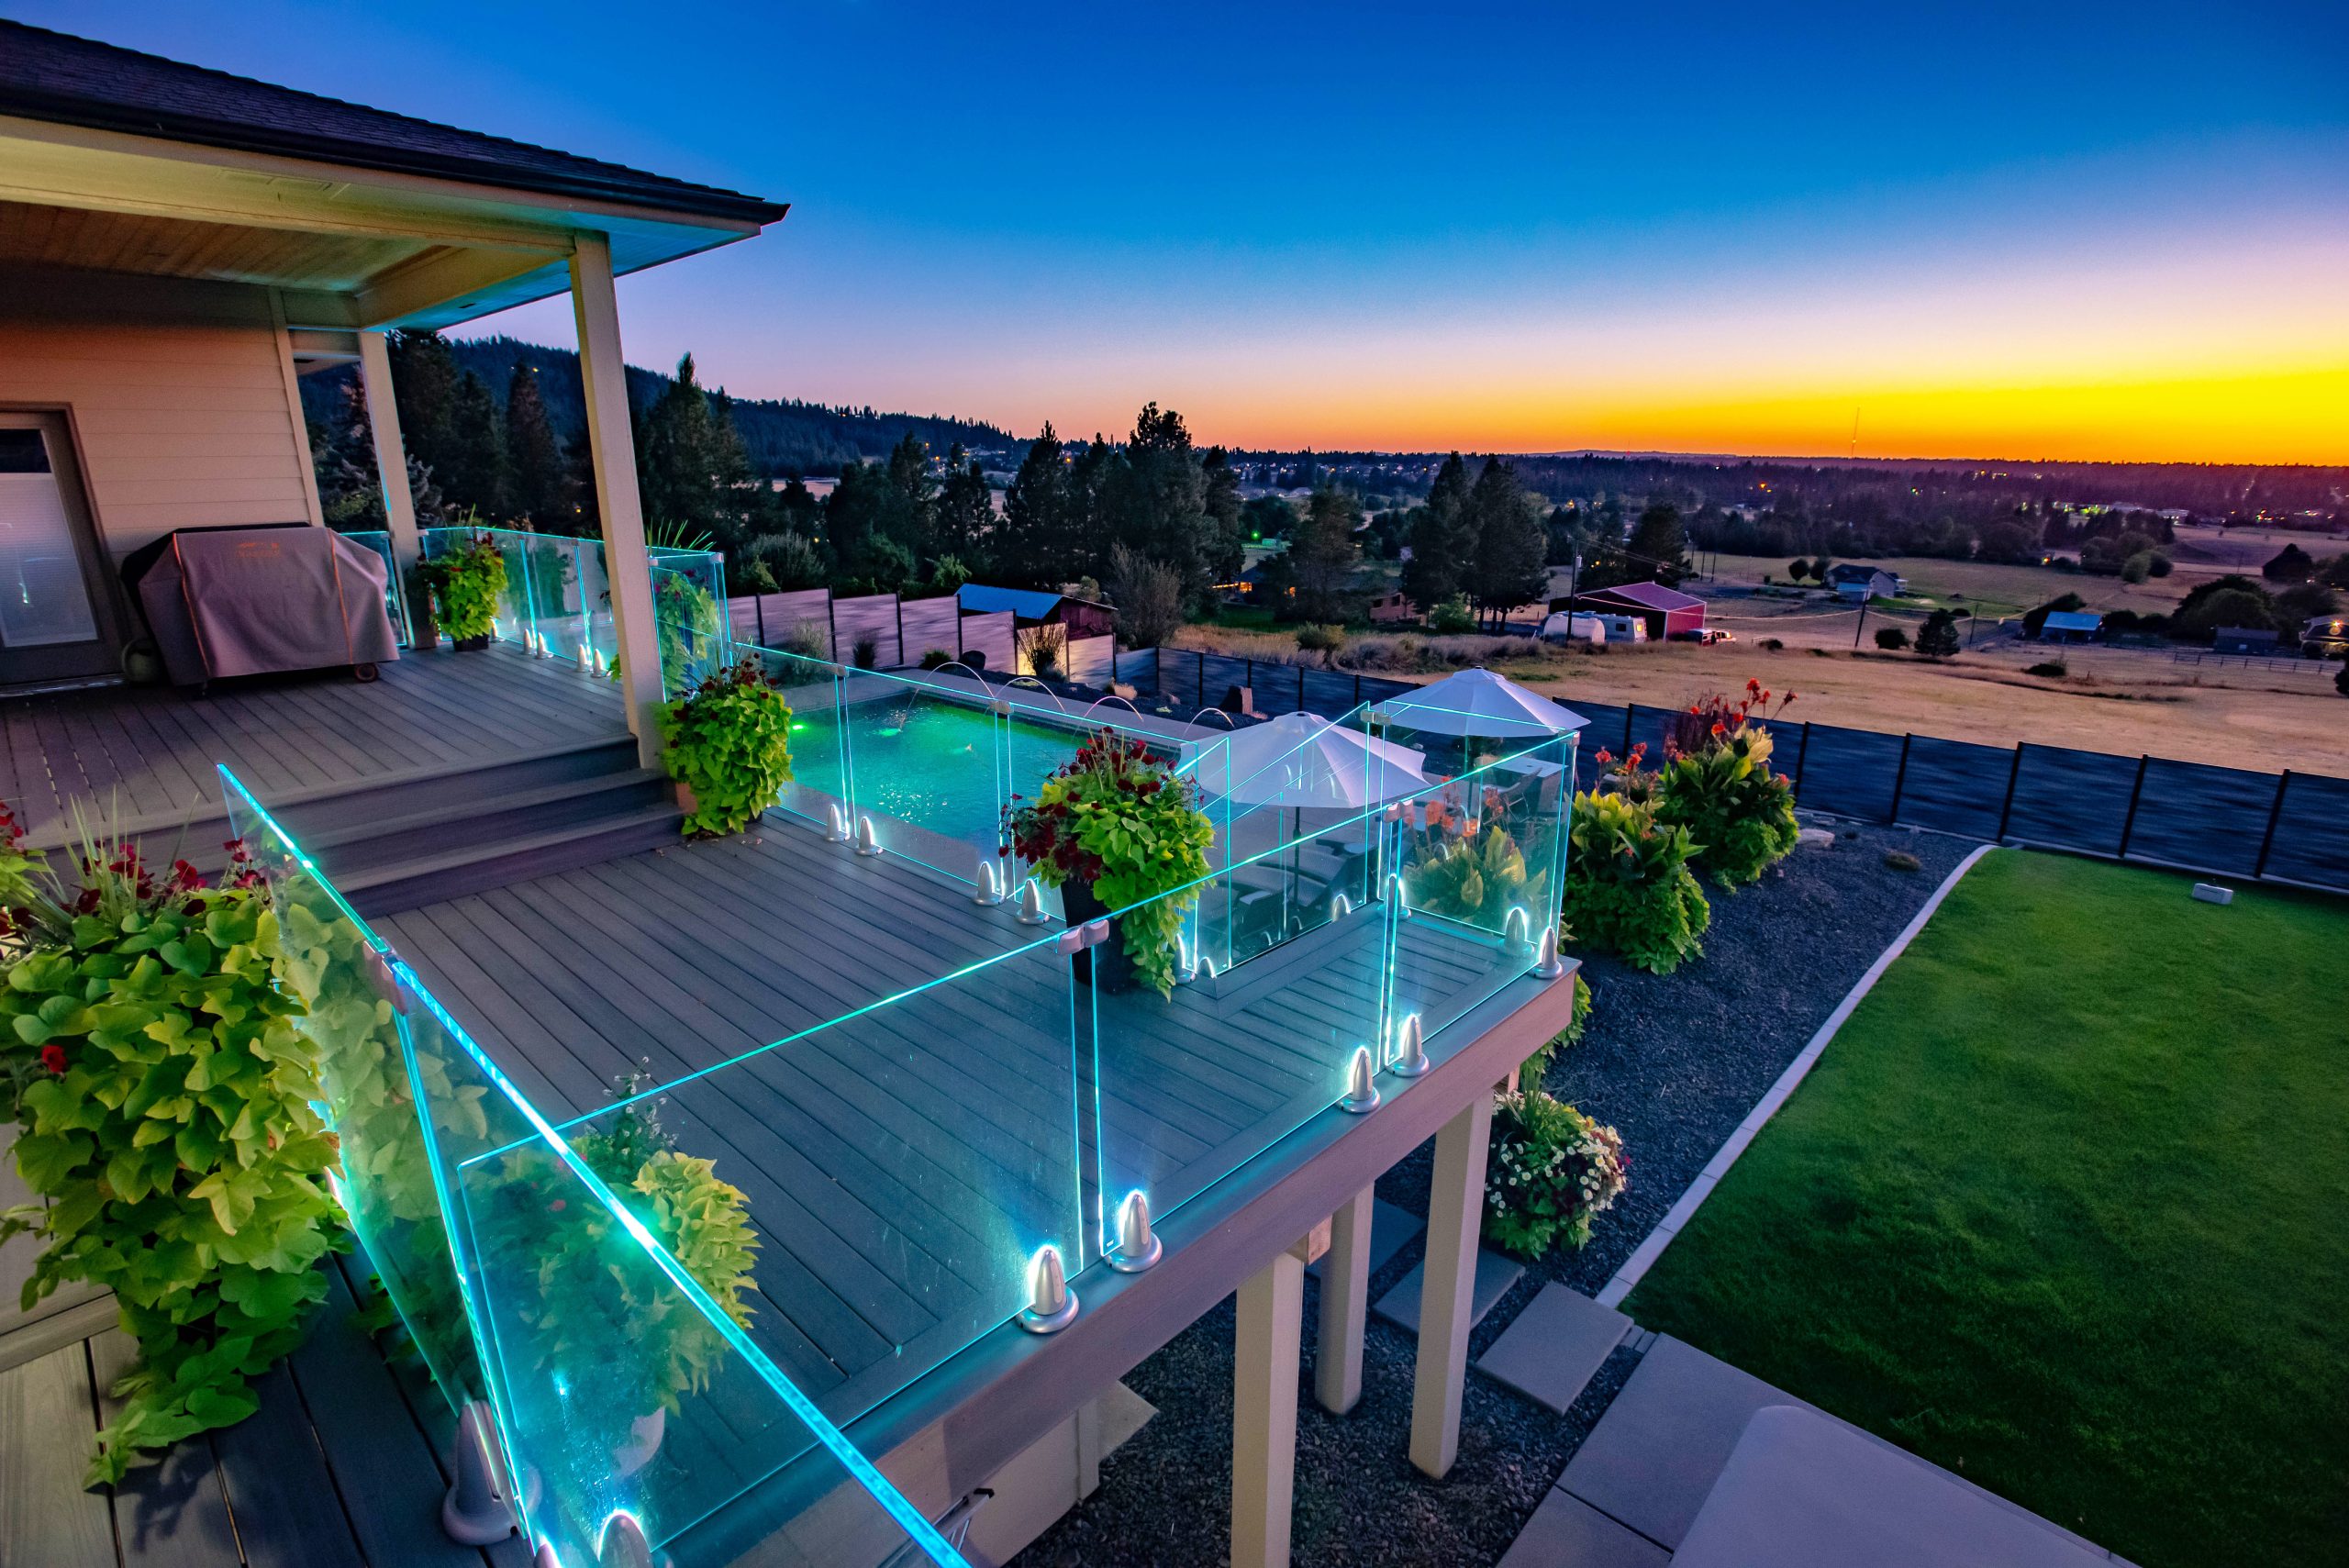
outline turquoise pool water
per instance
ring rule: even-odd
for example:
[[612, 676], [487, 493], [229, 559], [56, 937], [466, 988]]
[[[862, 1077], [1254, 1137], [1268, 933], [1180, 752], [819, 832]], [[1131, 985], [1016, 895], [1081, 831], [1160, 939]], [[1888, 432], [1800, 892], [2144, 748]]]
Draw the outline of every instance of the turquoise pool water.
[[[974, 847], [995, 842], [1004, 788], [1031, 796], [1041, 779], [1072, 758], [1083, 738], [1077, 732], [1013, 718], [1005, 727], [1003, 773], [998, 775], [996, 725], [1005, 722], [961, 705], [928, 699], [859, 704], [847, 711], [858, 809], [896, 818]], [[818, 710], [796, 717], [791, 740], [796, 782], [834, 795], [841, 791], [840, 733], [829, 710]]]

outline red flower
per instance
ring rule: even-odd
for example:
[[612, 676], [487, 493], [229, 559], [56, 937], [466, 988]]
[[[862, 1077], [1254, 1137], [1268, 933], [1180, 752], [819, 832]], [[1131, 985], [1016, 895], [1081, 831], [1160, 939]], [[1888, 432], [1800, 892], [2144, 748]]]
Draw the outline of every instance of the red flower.
[[41, 1047], [39, 1054], [42, 1066], [53, 1075], [61, 1076], [66, 1071], [67, 1060], [62, 1047], [53, 1041]]

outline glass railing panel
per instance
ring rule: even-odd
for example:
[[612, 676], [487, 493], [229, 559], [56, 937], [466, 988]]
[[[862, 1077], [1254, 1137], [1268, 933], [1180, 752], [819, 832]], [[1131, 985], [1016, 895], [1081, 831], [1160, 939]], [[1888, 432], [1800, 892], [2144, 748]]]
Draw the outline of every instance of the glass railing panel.
[[[846, 669], [840, 687], [841, 741], [854, 817], [872, 819], [882, 851], [917, 862], [963, 884], [975, 884], [982, 865], [1000, 868], [1003, 809], [1012, 782], [1006, 749], [1015, 723], [1004, 705], [961, 684], [909, 679], [870, 671]], [[1072, 755], [1082, 735], [1067, 734], [1067, 753]]]
[[638, 1173], [650, 1150], [699, 1162], [734, 1190], [760, 1244], [741, 1300], [743, 1332], [836, 1421], [849, 1421], [1008, 1319], [1030, 1303], [1038, 1250], [1055, 1247], [1069, 1274], [1083, 1267], [1085, 1190], [1070, 955], [1050, 937], [564, 1124], [559, 1131], [623, 1196], [659, 1185]]
[[376, 554], [384, 562], [385, 611], [393, 628], [395, 641], [403, 647], [408, 646], [410, 627], [406, 610], [405, 588], [398, 571], [388, 530], [339, 530], [343, 538]]
[[442, 1056], [410, 1050], [404, 1037], [406, 1012], [387, 947], [343, 901], [234, 775], [221, 769], [230, 826], [249, 859], [243, 863], [267, 884], [278, 920], [284, 979], [309, 1005], [297, 1027], [317, 1048], [326, 1116], [341, 1146], [337, 1194], [401, 1323], [453, 1409], [483, 1395], [480, 1367], [465, 1313], [419, 1111], [425, 1084], [438, 1086], [432, 1107], [454, 1133], [474, 1124], [480, 1112], [466, 1097], [451, 1092]]
[[768, 680], [780, 689], [790, 706], [789, 746], [793, 777], [784, 790], [776, 808], [831, 829], [835, 813], [842, 828], [854, 822], [849, 793], [841, 699], [842, 671], [830, 662], [737, 641], [736, 654], [755, 659]]
[[[1154, 1216], [1163, 1217], [1331, 1105], [1345, 1093], [1355, 1053], [1379, 1054], [1386, 1034], [1387, 921], [1375, 899], [1328, 912], [1311, 929], [1256, 951], [1248, 961], [1220, 973], [1180, 964], [1174, 985], [1163, 994], [1143, 976], [1184, 922], [1187, 904], [1214, 884], [1211, 879], [1109, 916], [1107, 931], [1077, 964], [1078, 1002], [1093, 1027], [1092, 1093], [1086, 1097], [1096, 1154], [1097, 1246], [1115, 1247], [1129, 1195], [1141, 1192]], [[1233, 871], [1279, 863], [1298, 845], [1286, 845]]]
[[1388, 887], [1396, 924], [1391, 1012], [1395, 1023], [1416, 1015], [1423, 1034], [1431, 1037], [1529, 970], [1544, 927], [1556, 922], [1568, 826], [1575, 737], [1562, 735], [1419, 791], [1389, 806], [1385, 860], [1395, 878]]
[[730, 662], [730, 633], [727, 622], [721, 563], [716, 555], [697, 553], [665, 553], [650, 562], [664, 687], [673, 699]]
[[585, 666], [597, 674], [608, 673], [619, 659], [613, 593], [602, 540], [593, 539], [581, 540], [573, 554], [578, 582], [578, 594], [584, 623], [583, 639], [586, 645]]

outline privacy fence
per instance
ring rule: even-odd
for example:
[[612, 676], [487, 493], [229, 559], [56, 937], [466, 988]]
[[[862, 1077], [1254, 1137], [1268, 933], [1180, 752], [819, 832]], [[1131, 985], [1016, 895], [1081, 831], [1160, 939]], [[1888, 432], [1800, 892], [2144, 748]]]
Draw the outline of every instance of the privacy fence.
[[[2231, 877], [2274, 881], [2335, 892], [2349, 891], [2349, 780], [2292, 771], [2277, 773], [2026, 743], [2009, 747], [1783, 720], [1772, 724], [1777, 764], [1793, 781], [1800, 806], [1833, 815]], [[1221, 706], [1232, 687], [1247, 687], [1257, 713], [1308, 711], [1329, 715], [1409, 690], [1408, 684], [1352, 673], [1163, 648], [1118, 655], [1118, 680], [1200, 707]], [[1658, 753], [1675, 710], [1567, 700], [1586, 719], [1578, 765], [1586, 771], [1601, 749], [1621, 755], [1639, 743]]]

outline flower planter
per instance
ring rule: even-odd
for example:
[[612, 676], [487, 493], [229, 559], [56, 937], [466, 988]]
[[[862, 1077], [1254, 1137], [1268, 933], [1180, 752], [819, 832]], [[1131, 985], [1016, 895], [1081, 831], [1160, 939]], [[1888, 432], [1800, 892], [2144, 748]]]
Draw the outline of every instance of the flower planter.
[[453, 645], [457, 651], [467, 652], [485, 651], [492, 639], [488, 633], [476, 636], [453, 639]]
[[[1105, 993], [1119, 994], [1134, 988], [1133, 962], [1126, 949], [1121, 922], [1111, 919], [1107, 940], [1081, 951], [1073, 959], [1073, 970], [1077, 982]], [[1090, 884], [1063, 883], [1061, 892], [1069, 926], [1074, 929], [1109, 914], [1108, 907], [1097, 897]]]

